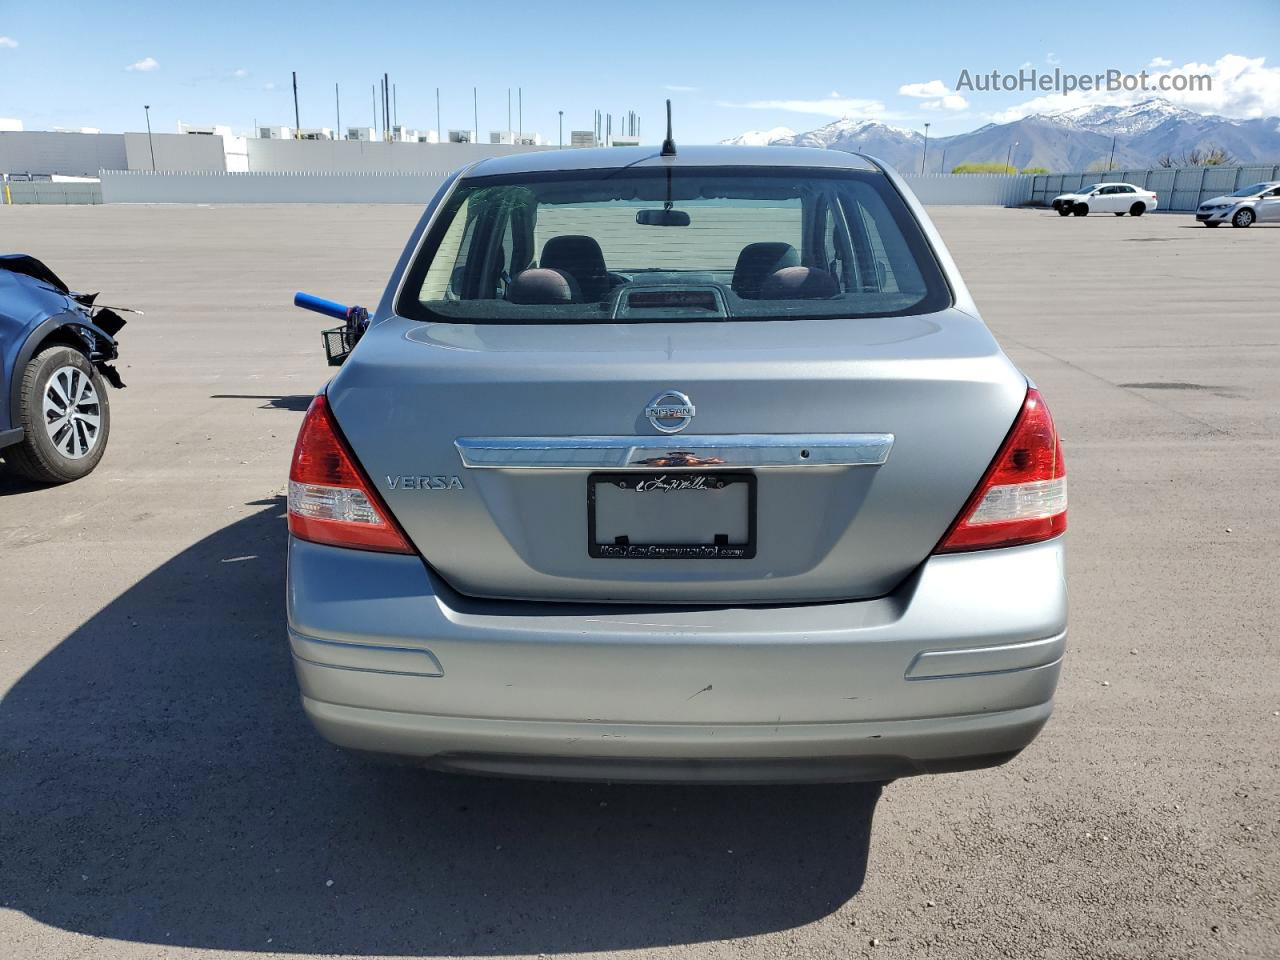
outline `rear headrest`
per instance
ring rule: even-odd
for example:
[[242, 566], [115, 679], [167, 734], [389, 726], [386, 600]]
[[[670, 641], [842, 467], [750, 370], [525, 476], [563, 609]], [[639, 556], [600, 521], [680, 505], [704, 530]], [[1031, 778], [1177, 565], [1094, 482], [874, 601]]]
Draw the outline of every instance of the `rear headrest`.
[[506, 300], [513, 303], [531, 305], [541, 305], [580, 302], [581, 298], [578, 285], [572, 276], [563, 270], [544, 268], [531, 268], [516, 274], [509, 282], [505, 295]]
[[784, 242], [757, 242], [746, 245], [739, 254], [734, 271], [731, 286], [734, 292], [743, 298], [754, 299], [759, 297], [761, 285], [770, 274], [782, 268], [799, 265], [800, 261], [799, 252], [791, 245]]
[[839, 285], [836, 279], [830, 272], [821, 269], [799, 266], [790, 266], [776, 271], [767, 277], [761, 285], [760, 299], [770, 300], [791, 299], [818, 299], [831, 297], [840, 293]]
[[566, 272], [576, 279], [585, 300], [596, 301], [603, 300], [608, 291], [609, 278], [602, 250], [599, 243], [594, 238], [584, 235], [563, 235], [550, 238], [545, 242], [539, 262], [541, 267], [558, 269]]

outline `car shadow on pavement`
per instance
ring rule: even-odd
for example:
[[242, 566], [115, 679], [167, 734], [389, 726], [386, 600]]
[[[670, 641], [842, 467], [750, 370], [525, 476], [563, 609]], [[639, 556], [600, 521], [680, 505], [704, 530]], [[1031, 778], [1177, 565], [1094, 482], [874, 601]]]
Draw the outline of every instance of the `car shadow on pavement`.
[[305, 412], [314, 398], [315, 394], [293, 395], [258, 395], [222, 394], [220, 395], [211, 395], [209, 399], [233, 399], [262, 400], [267, 402], [259, 405], [258, 409], [273, 409], [297, 412]]
[[49, 925], [95, 937], [233, 951], [422, 955], [494, 955], [623, 949], [717, 940], [791, 928], [826, 916], [855, 895], [863, 884], [878, 788], [861, 786], [735, 788], [566, 784], [456, 777], [345, 754], [316, 737], [301, 713], [285, 640], [282, 604], [285, 536], [280, 499], [173, 557], [88, 620], [21, 678], [0, 705], [0, 903]]

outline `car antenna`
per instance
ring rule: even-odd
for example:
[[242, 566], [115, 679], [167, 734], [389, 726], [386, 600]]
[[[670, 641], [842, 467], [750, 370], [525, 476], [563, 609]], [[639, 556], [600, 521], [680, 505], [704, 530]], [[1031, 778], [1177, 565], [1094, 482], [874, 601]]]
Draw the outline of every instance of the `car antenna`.
[[672, 121], [671, 100], [667, 98], [666, 102], [667, 124], [667, 134], [662, 146], [660, 155], [665, 157], [678, 155], [672, 132]]

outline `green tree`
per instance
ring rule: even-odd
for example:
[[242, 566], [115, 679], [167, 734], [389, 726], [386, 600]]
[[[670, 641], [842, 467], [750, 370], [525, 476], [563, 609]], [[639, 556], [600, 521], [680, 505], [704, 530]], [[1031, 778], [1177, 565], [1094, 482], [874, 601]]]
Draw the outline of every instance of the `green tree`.
[[1017, 168], [996, 163], [964, 163], [952, 168], [951, 173], [956, 174], [1014, 174], [1018, 173]]

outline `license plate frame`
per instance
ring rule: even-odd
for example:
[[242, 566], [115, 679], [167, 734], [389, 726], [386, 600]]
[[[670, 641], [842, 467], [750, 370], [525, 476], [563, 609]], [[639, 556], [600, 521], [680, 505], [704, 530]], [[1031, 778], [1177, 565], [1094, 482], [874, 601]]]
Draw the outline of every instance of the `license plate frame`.
[[[754, 559], [757, 549], [757, 478], [755, 474], [741, 471], [727, 472], [716, 471], [666, 472], [643, 471], [639, 472], [591, 472], [586, 479], [587, 530], [587, 544], [589, 556], [599, 559], [709, 560]], [[743, 483], [747, 489], [747, 537], [745, 542], [683, 543], [597, 543], [597, 486], [603, 483], [624, 484], [635, 490], [635, 483], [668, 483], [675, 482], [725, 485]], [[672, 490], [656, 488], [643, 494], [653, 496], [694, 495], [692, 491]]]

